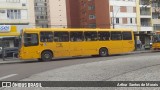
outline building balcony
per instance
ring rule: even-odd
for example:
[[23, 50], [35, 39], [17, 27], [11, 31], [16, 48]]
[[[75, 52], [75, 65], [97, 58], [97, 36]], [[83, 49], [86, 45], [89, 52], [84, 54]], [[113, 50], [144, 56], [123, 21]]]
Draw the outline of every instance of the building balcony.
[[141, 26], [140, 31], [153, 31], [153, 27], [151, 26]]
[[150, 0], [140, 0], [140, 5], [145, 5], [150, 3]]
[[[114, 27], [117, 28], [123, 28], [130, 29], [134, 31], [138, 31], [137, 28], [137, 24], [115, 24]], [[113, 25], [109, 26], [112, 27], [113, 27]]]
[[151, 9], [149, 8], [146, 9], [142, 8], [140, 10], [140, 14], [142, 18], [152, 18], [152, 16]]
[[151, 16], [151, 12], [141, 12], [140, 15], [144, 15]]
[[140, 15], [140, 18], [150, 18], [151, 20], [152, 16], [150, 15]]
[[29, 20], [17, 20], [19, 19], [15, 20], [17, 19], [13, 20], [2, 20], [2, 18], [0, 24], [29, 24]]
[[160, 18], [154, 18], [153, 20], [152, 18], [152, 23], [155, 24], [160, 24]]
[[28, 9], [27, 3], [0, 3], [0, 8], [3, 9]]

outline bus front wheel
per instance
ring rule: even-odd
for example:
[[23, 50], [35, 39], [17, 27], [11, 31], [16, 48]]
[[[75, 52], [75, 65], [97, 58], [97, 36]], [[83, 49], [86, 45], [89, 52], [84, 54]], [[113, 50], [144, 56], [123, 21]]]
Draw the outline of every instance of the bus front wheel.
[[103, 57], [108, 56], [108, 50], [105, 48], [101, 48], [99, 51], [99, 56]]
[[46, 51], [42, 52], [41, 56], [41, 60], [44, 61], [48, 61], [52, 60], [53, 56], [53, 54], [49, 51]]

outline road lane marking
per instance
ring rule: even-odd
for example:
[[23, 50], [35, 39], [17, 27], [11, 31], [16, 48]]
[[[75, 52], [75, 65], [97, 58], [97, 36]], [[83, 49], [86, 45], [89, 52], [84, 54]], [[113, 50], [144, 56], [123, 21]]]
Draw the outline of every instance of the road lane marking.
[[18, 75], [19, 74], [12, 74], [2, 77], [0, 77], [0, 81], [1, 80], [11, 77]]

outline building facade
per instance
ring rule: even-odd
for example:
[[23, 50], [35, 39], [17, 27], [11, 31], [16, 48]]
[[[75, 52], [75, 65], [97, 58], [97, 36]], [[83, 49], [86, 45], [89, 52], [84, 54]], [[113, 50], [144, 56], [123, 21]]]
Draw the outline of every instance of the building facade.
[[142, 44], [147, 45], [150, 43], [151, 38], [151, 34], [153, 31], [152, 16], [152, 8], [151, 4], [147, 5], [145, 5], [151, 1], [149, 0], [136, 0], [137, 2], [137, 18], [138, 30], [139, 38], [142, 42]]
[[66, 0], [67, 15], [67, 23], [69, 28], [80, 28], [80, 7], [79, 0]]
[[152, 5], [152, 15], [153, 29], [155, 31], [159, 31], [160, 29], [160, 2], [155, 2], [157, 3], [153, 2]]
[[146, 5], [144, 4], [149, 3], [150, 0], [109, 0], [110, 2], [110, 9], [111, 23], [111, 28], [128, 28], [132, 29], [135, 33], [135, 39], [137, 40], [141, 40], [143, 45], [150, 43], [150, 41], [151, 37], [150, 37], [153, 30], [152, 23], [152, 9], [151, 5]]
[[46, 28], [44, 27], [49, 27], [49, 16], [48, 18], [49, 15], [49, 11], [48, 13], [49, 9], [48, 11], [49, 7], [48, 9], [48, 2], [50, 1], [46, 0], [33, 0], [34, 2], [35, 16], [35, 26], [37, 27], [41, 27]]
[[[67, 3], [67, 10], [69, 9], [69, 11], [67, 11], [67, 14], [68, 19], [71, 19], [67, 22], [71, 25], [68, 25], [72, 27], [87, 28], [110, 28], [110, 20], [109, 7], [108, 9], [109, 5], [109, 1], [107, 0], [100, 0], [102, 1], [96, 0], [68, 0]], [[105, 14], [104, 12], [105, 10]]]
[[136, 23], [137, 19], [136, 4], [136, 0], [126, 0], [128, 1], [124, 0], [109, 0], [110, 2], [110, 8], [111, 28], [130, 28], [134, 30], [135, 32], [138, 31], [137, 28], [137, 21]]
[[0, 42], [1, 40], [0, 45], [1, 48], [3, 43], [4, 44], [5, 41], [5, 45], [3, 46], [10, 47], [16, 47], [18, 46], [17, 42], [18, 44], [17, 37], [18, 37], [21, 30], [26, 27], [34, 27], [35, 23], [34, 12], [34, 7], [33, 7], [34, 5], [33, 0], [0, 0]]
[[62, 28], [62, 27], [65, 28], [67, 27], [67, 16], [66, 1], [64, 0], [34, 0], [35, 13], [35, 17], [36, 27], [40, 27], [44, 28], [47, 27]]
[[17, 26], [18, 31], [22, 29], [24, 27], [33, 27], [35, 23], [34, 17], [33, 2], [30, 0], [0, 0], [0, 25], [13, 25]]

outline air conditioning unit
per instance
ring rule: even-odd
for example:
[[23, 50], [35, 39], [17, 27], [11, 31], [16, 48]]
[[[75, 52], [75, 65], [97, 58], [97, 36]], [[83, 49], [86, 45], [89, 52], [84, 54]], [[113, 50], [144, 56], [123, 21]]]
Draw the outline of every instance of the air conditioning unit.
[[4, 10], [0, 10], [0, 13], [5, 13], [7, 11]]
[[22, 3], [22, 6], [26, 6], [26, 3]]

